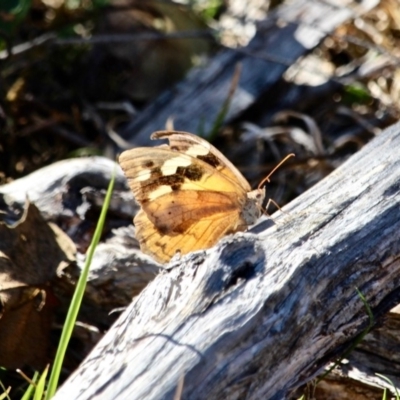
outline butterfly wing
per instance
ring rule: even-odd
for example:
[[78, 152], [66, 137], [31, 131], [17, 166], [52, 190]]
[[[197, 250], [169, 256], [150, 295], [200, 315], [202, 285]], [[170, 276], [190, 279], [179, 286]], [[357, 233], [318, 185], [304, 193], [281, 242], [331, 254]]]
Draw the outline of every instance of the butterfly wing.
[[187, 132], [171, 131], [158, 131], [151, 134], [151, 139], [169, 139], [169, 147], [172, 151], [176, 151], [182, 154], [186, 154], [196, 158], [208, 164], [222, 174], [228, 179], [237, 184], [246, 192], [250, 192], [251, 188], [248, 182], [234, 165], [219, 151], [207, 141], [193, 134]]
[[168, 148], [162, 146], [151, 148], [136, 148], [123, 152], [119, 158], [119, 162], [128, 180], [129, 185], [137, 201], [142, 204], [156, 199], [171, 192], [190, 190], [201, 190], [227, 192], [237, 194], [244, 200], [247, 192], [238, 182], [228, 177], [205, 162], [189, 155], [172, 151]]
[[239, 230], [243, 230], [247, 227], [241, 216], [239, 206], [234, 203], [230, 197], [223, 193], [204, 191], [181, 191], [167, 194], [145, 205], [135, 217], [134, 221], [136, 230], [136, 236], [140, 244], [142, 251], [153, 256], [159, 263], [168, 262], [173, 255], [177, 252], [183, 255], [195, 250], [206, 249], [215, 245], [222, 236]]
[[134, 148], [121, 154], [119, 161], [135, 197], [142, 207], [135, 219], [136, 235], [144, 252], [151, 255], [159, 261], [166, 262], [178, 251], [183, 255], [191, 251], [212, 247], [224, 234], [246, 229], [247, 225], [243, 218], [242, 213], [250, 186], [235, 167], [211, 145], [194, 135], [177, 132], [168, 132], [167, 136], [162, 132], [152, 137], [161, 138], [168, 137], [171, 145], [151, 148]]

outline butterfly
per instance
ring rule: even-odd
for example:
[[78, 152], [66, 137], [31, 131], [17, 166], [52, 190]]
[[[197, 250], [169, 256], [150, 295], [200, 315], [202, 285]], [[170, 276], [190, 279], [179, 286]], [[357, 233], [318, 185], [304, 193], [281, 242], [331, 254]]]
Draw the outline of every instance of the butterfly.
[[154, 147], [140, 147], [124, 151], [119, 158], [119, 163], [127, 178], [129, 186], [141, 208], [134, 218], [136, 234], [141, 250], [161, 263], [166, 263], [177, 253], [183, 255], [193, 251], [213, 247], [223, 236], [240, 231], [244, 231], [251, 225], [255, 223], [262, 213], [262, 203], [265, 197], [265, 187], [252, 190], [248, 182], [238, 170], [226, 157], [207, 141], [191, 133], [174, 131], [157, 131], [151, 135], [151, 139], [168, 139], [170, 143]]

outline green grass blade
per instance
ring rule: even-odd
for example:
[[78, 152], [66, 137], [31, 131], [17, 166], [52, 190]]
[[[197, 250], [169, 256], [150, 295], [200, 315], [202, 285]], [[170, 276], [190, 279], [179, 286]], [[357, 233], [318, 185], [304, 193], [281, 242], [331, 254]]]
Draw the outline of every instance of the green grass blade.
[[49, 365], [47, 365], [40, 377], [38, 383], [37, 383], [35, 392], [33, 400], [42, 400], [44, 397], [46, 381], [47, 376], [49, 368]]
[[[2, 393], [0, 393], [0, 400], [7, 399], [7, 400], [11, 400], [8, 394], [10, 390], [10, 388], [6, 388], [0, 379], [0, 388], [2, 391]], [[0, 370], [5, 371], [5, 368], [1, 367], [0, 366]]]
[[[369, 317], [369, 324], [366, 330], [368, 330], [364, 335], [363, 337], [371, 330], [374, 325], [374, 317], [371, 309], [367, 301], [364, 296], [359, 290], [357, 287], [356, 290], [359, 296], [364, 304], [365, 307], [368, 315]], [[364, 330], [363, 334], [365, 332]]]
[[237, 87], [238, 86], [241, 72], [241, 64], [237, 64], [235, 68], [229, 91], [226, 98], [221, 107], [213, 123], [211, 129], [205, 137], [208, 140], [212, 142], [214, 140], [223, 124], [226, 117], [229, 111], [232, 100]]
[[31, 399], [32, 396], [36, 387], [36, 383], [38, 380], [39, 376], [39, 372], [37, 371], [35, 371], [35, 372], [32, 379], [31, 378], [31, 383], [30, 383], [21, 400], [27, 400]]
[[0, 400], [5, 400], [3, 399], [11, 400], [8, 394], [8, 391], [11, 389], [9, 389], [7, 390], [1, 394], [0, 395]]
[[115, 180], [115, 169], [109, 185], [105, 199], [92, 241], [87, 252], [87, 258], [76, 288], [69, 308], [57, 351], [50, 377], [48, 388], [46, 396], [46, 400], [52, 399], [50, 398], [54, 396], [57, 388], [62, 365], [68, 344], [70, 340], [77, 317], [84, 293], [90, 265], [93, 257], [94, 251], [100, 239], [104, 224], [107, 212], [110, 202]]
[[[396, 387], [390, 379], [383, 375], [378, 373], [375, 374], [375, 375], [386, 381], [393, 387], [396, 398], [396, 400], [400, 400], [400, 395]], [[386, 389], [385, 390], [386, 392]]]

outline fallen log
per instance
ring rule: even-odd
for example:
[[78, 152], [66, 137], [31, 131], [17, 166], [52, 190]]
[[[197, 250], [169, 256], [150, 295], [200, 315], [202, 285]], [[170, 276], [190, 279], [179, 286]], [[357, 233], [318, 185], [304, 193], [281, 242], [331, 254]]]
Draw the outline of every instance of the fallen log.
[[230, 236], [208, 251], [201, 251], [173, 261], [168, 265], [169, 270], [158, 275], [125, 311], [79, 368], [58, 391], [54, 399], [172, 399], [182, 383], [181, 399], [285, 399], [295, 389], [321, 371], [328, 361], [340, 355], [371, 322], [358, 291], [362, 293], [373, 313], [375, 322], [399, 301], [400, 282], [400, 123], [386, 130], [326, 178], [284, 208], [285, 213], [273, 215], [273, 224], [267, 221], [257, 225], [253, 232]]
[[[149, 133], [166, 128], [166, 122], [172, 118], [176, 130], [192, 132], [210, 132], [220, 115], [228, 96], [237, 65], [241, 66], [240, 78], [236, 89], [231, 98], [229, 109], [223, 122], [227, 123], [237, 118], [262, 96], [272, 97], [277, 104], [284, 104], [285, 100], [276, 98], [276, 93], [271, 90], [280, 79], [283, 73], [301, 57], [305, 55], [318, 45], [320, 41], [342, 24], [370, 10], [379, 3], [375, 0], [367, 0], [360, 2], [350, 2], [345, 6], [323, 1], [312, 1], [297, 0], [284, 4], [269, 14], [268, 18], [258, 24], [256, 35], [245, 48], [237, 49], [223, 48], [206, 66], [192, 70], [188, 77], [173, 88], [163, 93], [148, 106], [123, 129], [122, 136], [136, 145], [146, 145], [150, 144]], [[297, 99], [299, 103], [306, 101], [303, 97]]]

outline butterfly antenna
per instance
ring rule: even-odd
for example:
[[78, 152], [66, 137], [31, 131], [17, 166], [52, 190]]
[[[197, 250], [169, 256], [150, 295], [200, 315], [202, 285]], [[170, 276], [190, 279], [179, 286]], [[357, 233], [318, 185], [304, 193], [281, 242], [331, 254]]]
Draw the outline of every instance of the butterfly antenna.
[[258, 186], [258, 189], [260, 189], [265, 182], [269, 182], [269, 179], [276, 170], [285, 162], [290, 158], [295, 156], [295, 154], [294, 153], [290, 153], [281, 161], [273, 169], [260, 183]]

